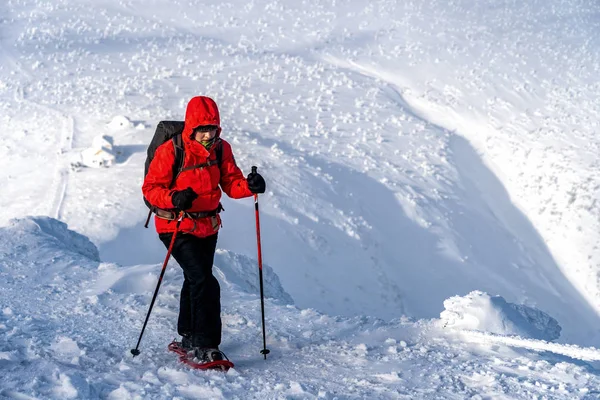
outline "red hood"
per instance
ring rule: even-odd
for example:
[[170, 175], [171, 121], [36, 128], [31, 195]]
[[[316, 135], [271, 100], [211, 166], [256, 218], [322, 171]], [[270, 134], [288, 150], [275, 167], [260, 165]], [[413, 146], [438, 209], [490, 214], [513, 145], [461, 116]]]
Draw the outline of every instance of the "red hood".
[[214, 125], [218, 126], [217, 136], [219, 136], [221, 131], [219, 110], [213, 99], [203, 96], [198, 96], [191, 99], [188, 103], [185, 118], [185, 122], [183, 134], [185, 138], [191, 138], [191, 136], [193, 129], [201, 125]]

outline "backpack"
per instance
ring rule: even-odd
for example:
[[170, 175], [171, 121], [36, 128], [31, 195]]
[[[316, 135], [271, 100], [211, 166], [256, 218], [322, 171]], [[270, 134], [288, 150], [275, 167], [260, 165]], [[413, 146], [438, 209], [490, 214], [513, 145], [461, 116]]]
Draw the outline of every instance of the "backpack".
[[[184, 121], [160, 121], [157, 126], [156, 130], [147, 151], [147, 156], [145, 164], [144, 178], [148, 173], [149, 167], [155, 155], [156, 149], [166, 141], [172, 140], [175, 151], [175, 160], [173, 166], [173, 177], [169, 187], [172, 187], [177, 177], [181, 171], [186, 170], [203, 167], [216, 164], [213, 162], [191, 166], [184, 169], [183, 165], [185, 157], [185, 151], [182, 136], [184, 125]], [[215, 143], [216, 163], [220, 169], [222, 162], [222, 147], [221, 140], [217, 138]], [[156, 208], [144, 197], [144, 201], [146, 205], [150, 210], [148, 220], [153, 212]], [[146, 227], [149, 224], [147, 220]]]

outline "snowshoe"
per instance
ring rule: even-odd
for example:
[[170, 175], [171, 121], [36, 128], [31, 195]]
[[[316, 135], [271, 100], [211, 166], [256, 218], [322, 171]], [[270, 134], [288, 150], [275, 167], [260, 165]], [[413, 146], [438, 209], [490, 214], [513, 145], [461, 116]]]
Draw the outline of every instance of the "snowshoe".
[[167, 348], [179, 356], [179, 361], [194, 369], [199, 369], [203, 370], [210, 369], [220, 370], [226, 372], [235, 365], [221, 352], [217, 349], [194, 348], [190, 351], [183, 347], [182, 342], [172, 341]]

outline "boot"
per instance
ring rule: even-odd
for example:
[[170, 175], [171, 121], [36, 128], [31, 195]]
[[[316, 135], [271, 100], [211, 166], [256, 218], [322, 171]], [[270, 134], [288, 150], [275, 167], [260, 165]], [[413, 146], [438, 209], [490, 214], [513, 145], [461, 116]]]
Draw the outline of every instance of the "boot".
[[193, 349], [192, 341], [190, 337], [184, 336], [182, 336], [181, 344], [181, 348], [187, 352], [192, 351]]
[[223, 353], [217, 348], [207, 348], [195, 347], [194, 350], [195, 357], [197, 358], [199, 363], [207, 363], [216, 361], [220, 361], [224, 360]]

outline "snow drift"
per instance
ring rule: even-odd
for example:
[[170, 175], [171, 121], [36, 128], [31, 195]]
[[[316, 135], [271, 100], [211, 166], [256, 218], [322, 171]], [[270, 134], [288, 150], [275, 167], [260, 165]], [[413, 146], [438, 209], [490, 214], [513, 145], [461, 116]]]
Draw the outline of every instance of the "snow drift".
[[[36, 265], [41, 265], [45, 262], [48, 268], [55, 268], [62, 262], [71, 264], [77, 261], [84, 262], [100, 262], [98, 249], [87, 237], [68, 229], [67, 224], [50, 217], [42, 216], [12, 219], [7, 227], [0, 228], [0, 241], [2, 245], [3, 252], [0, 257], [3, 261], [30, 260], [32, 251], [36, 254], [35, 261]], [[43, 267], [37, 272], [44, 273]]]
[[474, 291], [465, 296], [455, 296], [446, 300], [444, 304], [445, 309], [440, 316], [443, 327], [474, 330], [506, 335], [512, 335], [549, 341], [558, 339], [562, 329], [556, 320], [546, 313], [542, 311], [532, 307], [510, 303], [500, 296], [492, 296], [480, 291]]

